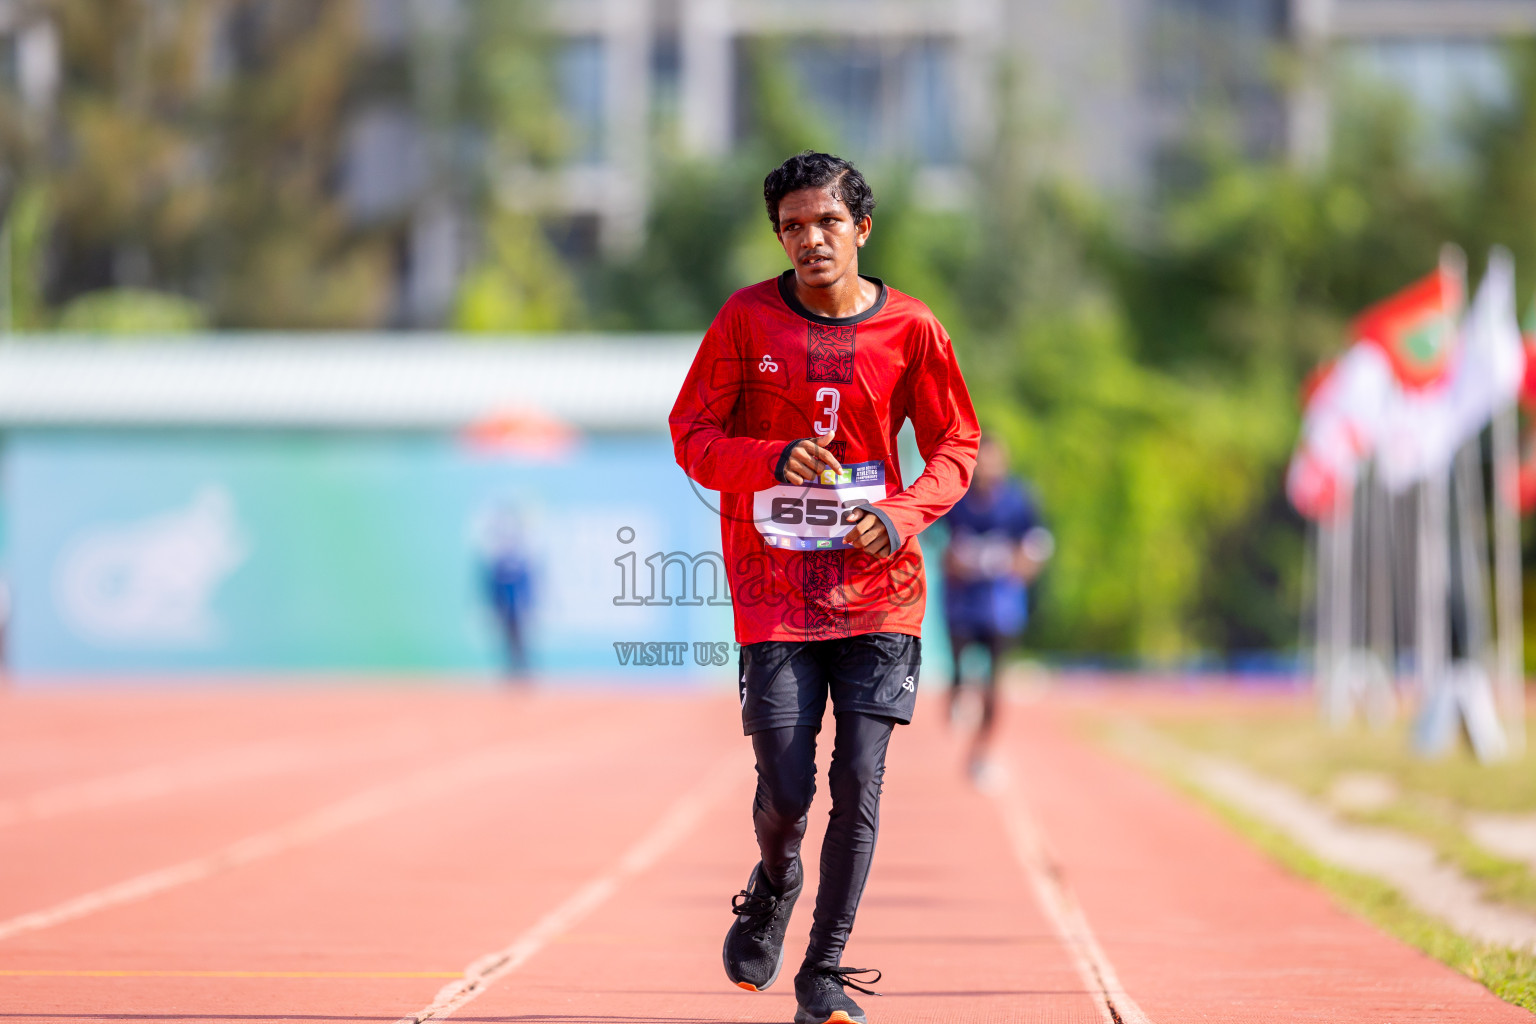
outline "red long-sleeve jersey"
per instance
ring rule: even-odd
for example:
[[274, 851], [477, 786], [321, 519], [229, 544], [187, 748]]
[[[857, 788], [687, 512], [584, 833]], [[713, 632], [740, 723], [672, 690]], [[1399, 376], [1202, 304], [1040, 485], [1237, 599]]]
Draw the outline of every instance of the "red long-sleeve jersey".
[[[792, 272], [736, 292], [717, 315], [702, 342], [669, 418], [677, 462], [695, 482], [720, 493], [722, 537], [738, 642], [826, 639], [880, 631], [920, 635], [927, 587], [916, 534], [948, 510], [967, 490], [979, 441], [978, 422], [946, 332], [924, 304], [877, 281], [880, 296], [870, 309], [853, 317], [825, 318], [807, 311], [794, 297]], [[842, 478], [794, 488], [777, 477], [787, 445], [834, 431], [830, 449], [845, 468]], [[869, 504], [891, 532], [894, 555], [881, 559], [842, 545], [847, 507]], [[897, 432], [910, 417], [926, 468], [910, 486], [903, 487], [897, 453]]]

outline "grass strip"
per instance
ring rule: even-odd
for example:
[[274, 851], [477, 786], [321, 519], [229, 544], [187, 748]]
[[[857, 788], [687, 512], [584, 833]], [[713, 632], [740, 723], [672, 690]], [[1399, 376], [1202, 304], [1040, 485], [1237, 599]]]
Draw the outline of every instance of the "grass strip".
[[1455, 866], [1467, 877], [1477, 882], [1485, 898], [1536, 912], [1536, 879], [1524, 863], [1503, 857], [1486, 849], [1470, 838], [1449, 811], [1412, 794], [1405, 796], [1378, 811], [1342, 811], [1341, 816], [1351, 822], [1392, 828], [1424, 839], [1433, 845], [1441, 859]]
[[1285, 781], [1316, 797], [1324, 797], [1338, 776], [1357, 771], [1387, 776], [1404, 792], [1442, 800], [1461, 810], [1497, 813], [1536, 813], [1536, 773], [1530, 770], [1530, 761], [1513, 759], [1487, 764], [1479, 763], [1463, 745], [1441, 757], [1427, 760], [1413, 752], [1410, 723], [1403, 721], [1382, 732], [1357, 725], [1341, 729], [1330, 728], [1311, 715], [1276, 715], [1265, 717], [1236, 715], [1218, 720], [1151, 717], [1145, 723], [1188, 747], [1237, 758], [1271, 777]]
[[1341, 818], [1357, 824], [1387, 826], [1429, 841], [1441, 858], [1478, 884], [1485, 898], [1536, 912], [1536, 878], [1527, 865], [1484, 848], [1468, 835], [1460, 817], [1469, 810], [1529, 811], [1535, 808], [1529, 766], [1512, 761], [1482, 766], [1462, 748], [1442, 759], [1427, 761], [1413, 754], [1404, 724], [1383, 733], [1364, 729], [1332, 730], [1309, 717], [1275, 721], [1233, 720], [1225, 722], [1160, 720], [1147, 725], [1188, 748], [1231, 758], [1264, 775], [1283, 781], [1318, 799], [1326, 799], [1330, 786], [1344, 773], [1364, 771], [1389, 778], [1400, 794], [1390, 805], [1374, 810], [1338, 809]]
[[1151, 767], [1173, 786], [1213, 811], [1220, 819], [1290, 872], [1323, 887], [1338, 905], [1362, 917], [1384, 931], [1480, 983], [1502, 999], [1536, 1014], [1536, 954], [1473, 941], [1410, 904], [1393, 886], [1371, 876], [1340, 868], [1319, 858], [1282, 831], [1213, 796], [1164, 759], [1109, 738], [1110, 744], [1142, 765]]

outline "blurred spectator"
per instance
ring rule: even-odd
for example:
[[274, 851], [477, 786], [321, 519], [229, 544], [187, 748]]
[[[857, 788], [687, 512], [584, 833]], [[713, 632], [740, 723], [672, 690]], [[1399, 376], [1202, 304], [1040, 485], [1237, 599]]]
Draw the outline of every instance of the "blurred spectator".
[[486, 597], [496, 617], [503, 639], [506, 676], [511, 681], [524, 681], [529, 675], [530, 663], [526, 642], [526, 620], [532, 601], [532, 571], [522, 524], [514, 510], [504, 507], [493, 510], [485, 525], [481, 547], [483, 583]]
[[955, 722], [962, 686], [963, 655], [968, 648], [981, 645], [988, 652], [988, 665], [982, 683], [982, 715], [968, 757], [968, 772], [980, 783], [990, 771], [988, 757], [995, 722], [997, 681], [1002, 655], [1022, 631], [1028, 618], [1027, 589], [1051, 555], [1054, 543], [1050, 533], [1041, 525], [1033, 498], [1023, 482], [1009, 475], [1007, 449], [996, 438], [982, 437], [974, 476], [968, 493], [943, 517], [951, 538], [943, 562], [945, 585], [945, 612], [954, 661], [954, 673], [949, 702], [950, 720]]

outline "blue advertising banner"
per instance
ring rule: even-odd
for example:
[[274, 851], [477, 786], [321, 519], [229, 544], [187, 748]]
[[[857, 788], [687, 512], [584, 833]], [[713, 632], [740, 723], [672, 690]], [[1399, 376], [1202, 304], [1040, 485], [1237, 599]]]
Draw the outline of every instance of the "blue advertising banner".
[[[717, 664], [697, 665], [693, 645], [732, 640], [716, 517], [675, 465], [665, 437], [589, 438], [558, 458], [479, 453], [442, 434], [33, 432], [11, 435], [4, 450], [6, 568], [15, 598], [8, 659], [18, 675], [227, 670], [494, 671], [504, 662], [507, 609], [515, 617], [534, 669], [542, 674], [631, 673], [643, 667], [675, 678], [679, 669], [731, 674]], [[683, 644], [689, 655], [664, 666], [647, 666], [649, 648], [621, 666], [620, 655], [633, 643]]]

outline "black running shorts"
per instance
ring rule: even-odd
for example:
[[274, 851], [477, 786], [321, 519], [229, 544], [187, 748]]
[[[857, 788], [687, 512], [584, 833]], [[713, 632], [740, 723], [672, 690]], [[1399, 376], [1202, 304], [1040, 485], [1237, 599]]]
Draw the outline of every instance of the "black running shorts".
[[901, 633], [880, 632], [816, 641], [765, 641], [741, 646], [739, 688], [745, 734], [771, 728], [799, 725], [820, 728], [829, 692], [835, 713], [858, 712], [888, 717], [909, 724], [914, 710], [920, 665], [921, 639]]

